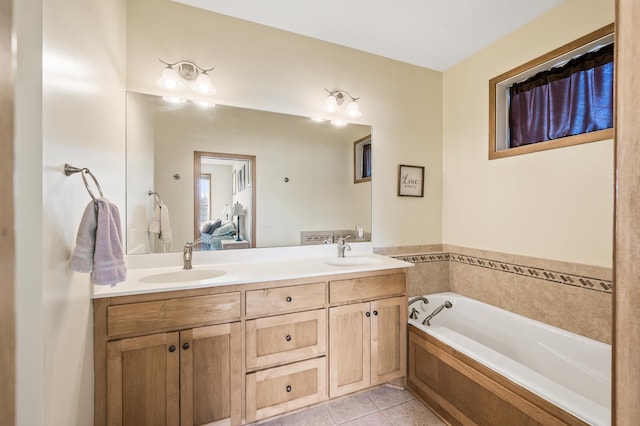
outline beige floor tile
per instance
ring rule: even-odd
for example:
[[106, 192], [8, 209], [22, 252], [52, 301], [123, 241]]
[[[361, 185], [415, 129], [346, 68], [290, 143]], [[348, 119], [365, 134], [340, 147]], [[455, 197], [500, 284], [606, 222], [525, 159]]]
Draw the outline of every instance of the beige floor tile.
[[381, 386], [366, 393], [369, 398], [376, 405], [378, 409], [383, 410], [410, 400], [414, 399], [413, 395], [408, 391], [389, 386]]
[[332, 401], [327, 404], [327, 408], [333, 419], [337, 424], [339, 424], [359, 418], [378, 411], [378, 410], [374, 403], [367, 397], [366, 393], [360, 393], [358, 394], [345, 396]]
[[392, 425], [397, 426], [444, 426], [445, 424], [442, 420], [433, 413], [423, 404], [415, 399], [382, 411]]
[[363, 417], [341, 424], [341, 426], [388, 426], [392, 425], [386, 417], [379, 411]]
[[332, 426], [336, 424], [329, 412], [326, 405], [321, 405], [319, 406], [310, 408], [295, 414], [283, 417], [279, 419], [278, 426], [296, 426], [300, 425], [311, 426]]

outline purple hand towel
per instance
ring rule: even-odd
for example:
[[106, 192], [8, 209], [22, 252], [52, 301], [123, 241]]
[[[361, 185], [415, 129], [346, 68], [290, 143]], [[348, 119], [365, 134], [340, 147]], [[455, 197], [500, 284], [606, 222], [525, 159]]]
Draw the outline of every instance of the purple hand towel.
[[91, 283], [101, 285], [113, 285], [126, 280], [126, 267], [124, 263], [124, 253], [122, 243], [122, 235], [119, 211], [116, 205], [103, 197], [88, 204], [83, 214], [78, 231], [75, 248], [71, 261], [71, 268], [78, 272], [91, 272]]

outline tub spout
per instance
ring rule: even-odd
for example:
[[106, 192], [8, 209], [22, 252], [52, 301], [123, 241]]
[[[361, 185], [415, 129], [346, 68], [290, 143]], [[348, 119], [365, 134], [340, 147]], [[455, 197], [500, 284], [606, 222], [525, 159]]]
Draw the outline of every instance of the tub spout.
[[446, 302], [437, 308], [429, 315], [423, 320], [422, 324], [425, 325], [430, 326], [430, 320], [443, 310], [445, 308], [449, 309], [453, 306], [451, 302], [449, 301], [444, 301]]
[[423, 296], [419, 296], [417, 297], [411, 298], [409, 302], [409, 306], [411, 306], [414, 302], [418, 301], [422, 301], [426, 304], [428, 304], [429, 303], [427, 298]]

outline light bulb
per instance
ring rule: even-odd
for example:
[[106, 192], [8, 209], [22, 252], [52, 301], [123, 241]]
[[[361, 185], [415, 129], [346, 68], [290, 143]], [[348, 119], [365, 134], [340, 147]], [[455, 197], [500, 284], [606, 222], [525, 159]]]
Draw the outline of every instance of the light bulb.
[[334, 119], [335, 120], [331, 120], [331, 124], [335, 126], [336, 127], [342, 127], [347, 126], [348, 122], [342, 120], [338, 120]]
[[338, 105], [336, 97], [334, 95], [330, 95], [326, 98], [325, 103], [325, 107], [326, 111], [330, 112], [334, 112], [337, 108]]
[[216, 91], [212, 84], [210, 77], [206, 72], [202, 72], [191, 86], [194, 91], [200, 94], [205, 95], [212, 96], [216, 94]]
[[350, 117], [357, 118], [362, 116], [358, 103], [354, 100], [353, 100], [348, 104], [347, 109], [347, 113]]
[[181, 89], [184, 85], [179, 81], [177, 72], [171, 67], [166, 67], [162, 73], [161, 77], [157, 80], [157, 84], [161, 87], [165, 89], [172, 90]]

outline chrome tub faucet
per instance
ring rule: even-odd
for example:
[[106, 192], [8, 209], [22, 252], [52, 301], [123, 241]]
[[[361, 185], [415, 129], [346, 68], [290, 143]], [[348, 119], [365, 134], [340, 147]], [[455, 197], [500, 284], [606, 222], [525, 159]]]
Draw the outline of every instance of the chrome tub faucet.
[[[425, 305], [429, 303], [427, 298], [423, 296], [416, 296], [418, 297], [411, 298], [408, 304], [409, 308], [414, 302], [421, 301], [425, 303]], [[409, 316], [410, 319], [418, 319], [418, 317], [419, 311], [414, 307], [411, 308], [411, 312]]]

